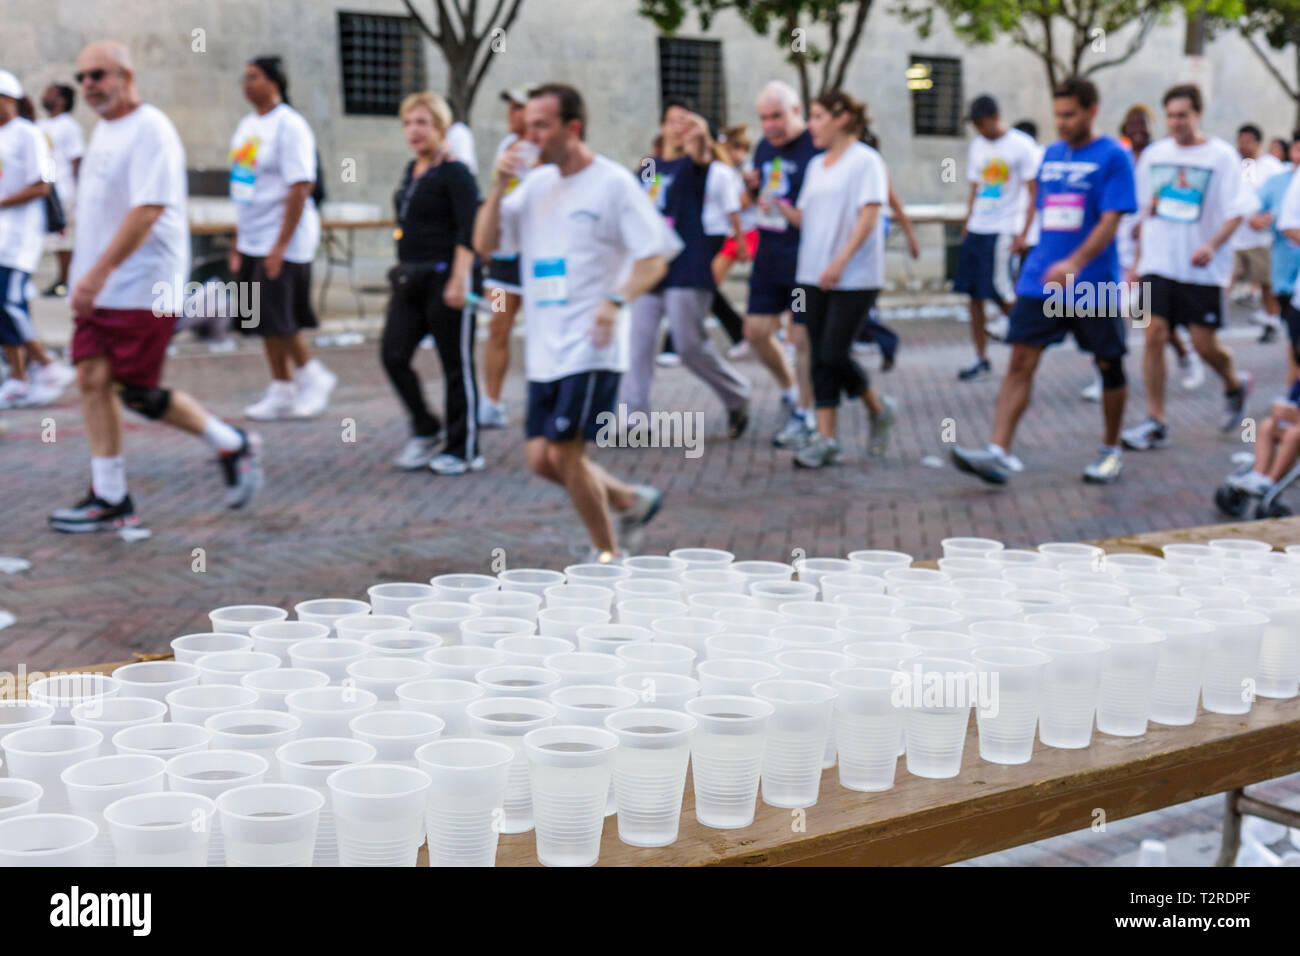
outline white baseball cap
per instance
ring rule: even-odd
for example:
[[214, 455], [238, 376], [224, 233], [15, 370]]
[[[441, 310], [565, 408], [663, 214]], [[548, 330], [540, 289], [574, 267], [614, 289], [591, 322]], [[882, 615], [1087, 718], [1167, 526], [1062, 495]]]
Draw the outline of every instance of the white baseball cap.
[[15, 75], [8, 71], [0, 69], [0, 96], [5, 96], [20, 100], [23, 96], [23, 92], [21, 84]]

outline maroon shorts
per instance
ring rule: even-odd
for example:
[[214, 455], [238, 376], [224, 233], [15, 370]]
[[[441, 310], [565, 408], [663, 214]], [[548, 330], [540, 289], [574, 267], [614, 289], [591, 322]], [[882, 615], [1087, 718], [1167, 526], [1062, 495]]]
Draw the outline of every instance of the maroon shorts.
[[71, 348], [72, 364], [101, 355], [108, 357], [112, 380], [122, 384], [156, 388], [160, 381], [166, 350], [171, 340], [175, 320], [173, 316], [159, 315], [148, 309], [96, 309], [89, 316], [76, 316]]

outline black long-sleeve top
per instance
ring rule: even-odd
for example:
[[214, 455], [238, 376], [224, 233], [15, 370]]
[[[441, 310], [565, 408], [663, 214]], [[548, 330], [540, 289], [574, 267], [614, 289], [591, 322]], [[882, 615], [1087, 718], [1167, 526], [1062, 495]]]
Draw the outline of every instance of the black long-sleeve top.
[[452, 262], [456, 246], [472, 247], [473, 224], [479, 203], [478, 185], [467, 167], [458, 161], [446, 160], [430, 168], [413, 183], [412, 178], [415, 160], [406, 166], [401, 184], [394, 195], [394, 205], [398, 224], [397, 255], [400, 262], [408, 263], [438, 261]]

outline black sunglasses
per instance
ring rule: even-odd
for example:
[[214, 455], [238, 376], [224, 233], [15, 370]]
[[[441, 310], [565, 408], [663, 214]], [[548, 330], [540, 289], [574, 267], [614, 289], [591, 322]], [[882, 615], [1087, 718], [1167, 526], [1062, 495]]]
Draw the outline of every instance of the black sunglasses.
[[81, 71], [74, 74], [74, 79], [79, 86], [87, 79], [97, 83], [101, 81], [107, 75], [108, 71], [104, 69], [95, 69], [87, 71]]

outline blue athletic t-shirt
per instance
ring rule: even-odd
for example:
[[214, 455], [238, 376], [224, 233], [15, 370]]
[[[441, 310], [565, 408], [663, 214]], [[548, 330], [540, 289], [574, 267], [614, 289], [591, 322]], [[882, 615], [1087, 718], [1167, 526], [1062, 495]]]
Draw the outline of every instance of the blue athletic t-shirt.
[[[797, 204], [808, 163], [822, 151], [814, 146], [811, 132], [806, 129], [799, 136], [778, 148], [765, 139], [760, 140], [755, 150], [753, 164], [760, 175], [759, 195], [774, 200], [783, 199], [793, 205]], [[779, 231], [764, 225], [766, 219], [772, 226], [777, 225], [778, 214], [774, 209], [770, 217], [758, 216], [759, 241], [752, 267], [753, 274], [764, 277], [767, 282], [794, 286], [800, 231], [782, 220], [786, 228]]]
[[670, 264], [666, 275], [657, 288], [695, 288], [712, 289], [714, 285], [708, 241], [701, 221], [709, 165], [698, 166], [689, 156], [670, 161], [655, 159], [655, 177], [645, 184], [652, 202], [681, 238], [686, 247]]
[[1261, 212], [1271, 212], [1274, 218], [1271, 227], [1274, 239], [1271, 249], [1270, 284], [1272, 291], [1288, 299], [1294, 290], [1296, 276], [1300, 271], [1300, 246], [1293, 245], [1277, 228], [1277, 219], [1283, 199], [1295, 171], [1287, 170], [1268, 178], [1257, 190], [1261, 205]]
[[[1040, 239], [1022, 268], [1016, 287], [1016, 295], [1045, 299], [1053, 290], [1044, 289], [1043, 276], [1050, 266], [1073, 253], [1086, 239], [1105, 212], [1134, 212], [1137, 207], [1133, 164], [1123, 146], [1112, 137], [1102, 136], [1079, 148], [1072, 148], [1063, 141], [1054, 142], [1046, 150], [1039, 170], [1036, 202], [1041, 228]], [[1097, 283], [1117, 283], [1121, 277], [1116, 244], [1113, 240], [1074, 277], [1074, 293], [1077, 297], [1084, 287]], [[1094, 287], [1088, 294], [1094, 297], [1099, 292]]]

